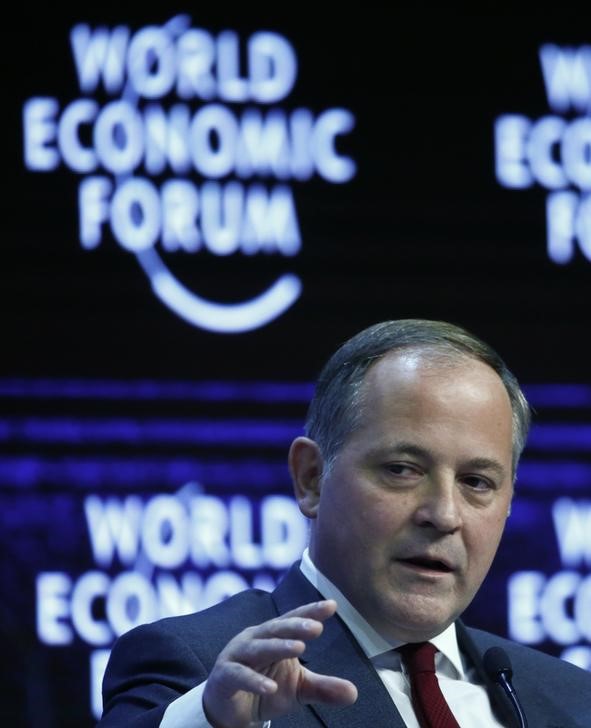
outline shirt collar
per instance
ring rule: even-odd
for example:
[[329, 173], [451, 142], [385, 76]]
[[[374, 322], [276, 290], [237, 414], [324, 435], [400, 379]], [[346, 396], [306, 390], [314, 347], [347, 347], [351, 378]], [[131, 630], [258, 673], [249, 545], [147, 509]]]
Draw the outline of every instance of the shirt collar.
[[[401, 646], [405, 642], [387, 639], [376, 631], [328, 578], [320, 572], [313, 562], [306, 547], [302, 556], [300, 567], [301, 572], [322, 595], [325, 599], [334, 599], [337, 603], [337, 613], [349, 629], [368, 658], [372, 659], [384, 653], [389, 652]], [[429, 640], [452, 665], [460, 679], [465, 679], [465, 673], [458, 645], [455, 625], [453, 622], [440, 634]]]

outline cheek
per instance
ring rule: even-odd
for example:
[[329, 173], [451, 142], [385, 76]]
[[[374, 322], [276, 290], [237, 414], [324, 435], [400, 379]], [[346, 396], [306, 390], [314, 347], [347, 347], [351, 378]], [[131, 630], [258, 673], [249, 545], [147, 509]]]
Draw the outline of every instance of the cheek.
[[383, 548], [384, 545], [392, 544], [405, 525], [412, 520], [412, 505], [407, 503], [404, 499], [389, 494], [385, 497], [377, 497], [370, 500], [366, 498], [357, 504], [357, 516], [358, 530], [369, 547]]
[[480, 518], [471, 525], [470, 532], [470, 541], [468, 546], [468, 550], [472, 555], [475, 561], [484, 568], [488, 569], [495, 556], [503, 532], [505, 521], [505, 514], [492, 516], [485, 521]]

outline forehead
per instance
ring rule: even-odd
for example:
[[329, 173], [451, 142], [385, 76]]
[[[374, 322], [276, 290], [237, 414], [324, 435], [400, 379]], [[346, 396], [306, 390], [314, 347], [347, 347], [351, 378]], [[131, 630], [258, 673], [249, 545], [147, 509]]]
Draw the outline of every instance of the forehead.
[[402, 386], [408, 383], [423, 380], [446, 380], [450, 378], [456, 378], [460, 375], [480, 378], [482, 386], [490, 385], [505, 390], [504, 385], [497, 373], [486, 363], [467, 354], [442, 349], [423, 347], [413, 347], [389, 352], [375, 361], [368, 369], [362, 382], [366, 389], [384, 384], [389, 387]]
[[424, 410], [432, 414], [444, 413], [446, 417], [461, 417], [467, 413], [495, 419], [512, 427], [512, 410], [508, 393], [498, 374], [484, 362], [465, 355], [450, 355], [445, 352], [419, 350], [393, 351], [374, 363], [366, 373], [360, 389], [360, 410], [361, 426], [384, 416], [386, 412], [392, 415], [398, 413], [419, 414]]

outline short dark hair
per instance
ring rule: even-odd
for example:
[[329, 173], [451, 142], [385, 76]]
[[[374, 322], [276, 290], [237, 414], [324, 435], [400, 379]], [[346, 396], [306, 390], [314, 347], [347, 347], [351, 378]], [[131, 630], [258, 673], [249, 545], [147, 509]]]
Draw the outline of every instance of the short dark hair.
[[444, 356], [453, 360], [468, 357], [481, 361], [489, 366], [498, 374], [508, 393], [512, 410], [513, 456], [513, 473], [525, 445], [531, 417], [529, 405], [515, 377], [498, 354], [489, 345], [459, 326], [446, 322], [415, 319], [381, 322], [362, 331], [344, 343], [327, 362], [319, 377], [314, 395], [309, 408], [306, 423], [306, 435], [318, 443], [328, 471], [348, 437], [361, 423], [362, 411], [361, 392], [365, 376], [371, 365], [390, 352], [405, 349], [425, 350], [436, 356]]

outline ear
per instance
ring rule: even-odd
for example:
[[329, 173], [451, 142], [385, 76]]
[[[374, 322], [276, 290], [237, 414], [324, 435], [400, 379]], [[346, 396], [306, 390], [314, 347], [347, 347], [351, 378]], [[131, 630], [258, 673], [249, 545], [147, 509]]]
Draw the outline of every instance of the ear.
[[316, 518], [320, 499], [321, 483], [321, 478], [323, 470], [323, 459], [318, 446], [316, 442], [306, 437], [298, 437], [293, 442], [289, 451], [288, 462], [294, 488], [295, 496], [302, 514], [311, 519]]

